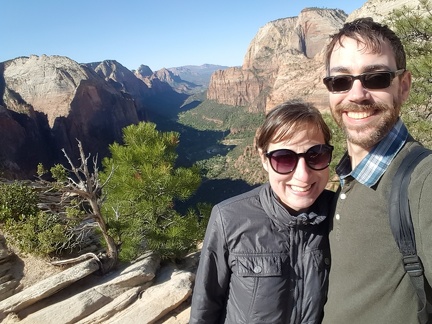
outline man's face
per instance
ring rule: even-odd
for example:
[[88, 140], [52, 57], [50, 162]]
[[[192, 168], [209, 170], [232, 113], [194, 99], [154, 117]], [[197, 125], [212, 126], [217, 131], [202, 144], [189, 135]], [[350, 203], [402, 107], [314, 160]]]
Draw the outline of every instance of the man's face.
[[[373, 147], [389, 132], [396, 122], [400, 113], [400, 108], [408, 95], [411, 82], [409, 72], [405, 72], [401, 77], [395, 77], [387, 88], [379, 89], [366, 89], [357, 78], [353, 81], [351, 89], [343, 92], [329, 92], [329, 98], [331, 111], [335, 120], [344, 131], [348, 142], [367, 150]], [[373, 53], [362, 44], [350, 38], [344, 37], [341, 46], [337, 44], [332, 53], [329, 66], [330, 76], [343, 75], [358, 75], [364, 73], [382, 71], [396, 71], [397, 69], [393, 52], [389, 44], [383, 44], [381, 53]]]

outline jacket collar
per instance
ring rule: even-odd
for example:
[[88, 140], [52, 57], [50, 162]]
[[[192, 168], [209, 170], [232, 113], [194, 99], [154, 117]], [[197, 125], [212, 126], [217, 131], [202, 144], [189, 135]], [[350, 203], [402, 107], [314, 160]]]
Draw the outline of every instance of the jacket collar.
[[[266, 213], [281, 229], [285, 229], [288, 227], [300, 227], [310, 225], [315, 225], [320, 223], [326, 219], [327, 215], [323, 212], [323, 208], [318, 208], [323, 205], [323, 202], [320, 203], [322, 194], [309, 209], [309, 211], [295, 216], [290, 214], [288, 210], [282, 205], [272, 189], [271, 188], [269, 183], [266, 183], [261, 189], [259, 195], [263, 208]], [[326, 201], [325, 205], [330, 204], [330, 201]]]

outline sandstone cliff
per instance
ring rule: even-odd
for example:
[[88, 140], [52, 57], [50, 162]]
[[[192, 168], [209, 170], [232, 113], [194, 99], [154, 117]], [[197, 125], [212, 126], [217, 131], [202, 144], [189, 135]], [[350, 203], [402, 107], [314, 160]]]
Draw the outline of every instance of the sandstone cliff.
[[[57, 161], [61, 158], [61, 147], [72, 157], [76, 156], [77, 146], [75, 139], [79, 139], [87, 152], [106, 154], [108, 144], [121, 140], [121, 130], [124, 126], [139, 122], [133, 97], [118, 90], [99, 76], [93, 70], [66, 57], [44, 55], [40, 56], [22, 57], [2, 63], [2, 79], [1, 86], [2, 100], [0, 104], [0, 118], [2, 141], [0, 152], [2, 166], [13, 173], [30, 177], [35, 174], [35, 168], [38, 162]], [[19, 169], [14, 171], [13, 166]]]
[[202, 87], [183, 80], [166, 69], [154, 72], [142, 65], [139, 70], [132, 72], [114, 60], [84, 64], [79, 64], [67, 57], [57, 56], [34, 56], [22, 57], [0, 63], [0, 135], [4, 139], [0, 148], [0, 167], [7, 178], [34, 178], [36, 166], [40, 162], [49, 167], [52, 163], [64, 162], [61, 150], [63, 147], [71, 158], [77, 157], [77, 138], [81, 141], [86, 152], [103, 157], [108, 154], [108, 145], [116, 141], [121, 143], [122, 127], [144, 120], [148, 121], [163, 120], [162, 116], [176, 116], [179, 108], [190, 93], [197, 91], [203, 91]]
[[369, 0], [361, 7], [348, 16], [343, 11], [336, 9], [329, 9], [307, 8], [301, 11], [298, 17], [285, 18], [269, 22], [259, 30], [251, 42], [245, 55], [242, 67], [218, 71], [212, 75], [207, 95], [208, 99], [223, 104], [248, 107], [249, 111], [267, 111], [279, 103], [289, 99], [300, 98], [313, 102], [316, 106], [322, 110], [328, 109], [327, 91], [322, 83], [322, 79], [325, 75], [323, 57], [323, 51], [330, 35], [336, 32], [345, 22], [363, 16], [370, 16], [379, 21], [383, 21], [389, 12], [404, 5], [411, 6], [418, 4], [418, 0]]
[[228, 66], [224, 66], [211, 64], [203, 64], [201, 65], [188, 65], [179, 67], [175, 67], [167, 68], [167, 70], [171, 71], [174, 75], [179, 76], [182, 80], [194, 83], [194, 84], [199, 85], [207, 89], [208, 87], [210, 78], [212, 73], [218, 70], [224, 70], [228, 68]]
[[106, 60], [104, 61], [85, 64], [97, 73], [102, 78], [119, 91], [123, 93], [128, 93], [134, 100], [137, 111], [139, 115], [142, 115], [145, 110], [145, 99], [150, 97], [152, 94], [150, 89], [151, 85], [149, 86], [136, 77], [136, 75], [118, 62], [114, 60]]
[[321, 83], [324, 72], [321, 68], [322, 62], [320, 53], [330, 34], [334, 33], [345, 20], [347, 16], [343, 11], [336, 9], [314, 9], [303, 9], [299, 16], [281, 19], [270, 22], [261, 28], [251, 42], [245, 55], [242, 67], [216, 72], [212, 76], [207, 95], [209, 100], [215, 100], [220, 103], [231, 105], [248, 106], [250, 111], [263, 111], [286, 99], [300, 96], [313, 102], [320, 107], [325, 107], [326, 103], [324, 94], [325, 90]]
[[369, 0], [361, 7], [351, 13], [347, 19], [347, 21], [351, 21], [357, 18], [366, 16], [370, 16], [374, 18], [374, 20], [381, 22], [387, 17], [389, 13], [395, 9], [401, 8], [402, 6], [413, 7], [417, 6], [420, 2], [417, 0]]

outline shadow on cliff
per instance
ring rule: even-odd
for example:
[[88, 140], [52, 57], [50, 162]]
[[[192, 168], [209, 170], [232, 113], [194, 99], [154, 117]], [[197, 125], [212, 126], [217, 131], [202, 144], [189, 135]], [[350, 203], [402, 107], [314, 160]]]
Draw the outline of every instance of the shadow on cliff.
[[203, 102], [196, 100], [195, 100], [191, 102], [182, 106], [181, 109], [182, 112], [196, 108], [196, 107]]
[[146, 98], [144, 106], [138, 108], [138, 115], [141, 120], [146, 120], [152, 119], [153, 115], [158, 115], [163, 116], [168, 119], [177, 120], [178, 113], [180, 112], [180, 109], [189, 96], [190, 95], [176, 92], [172, 90], [170, 91], [166, 91], [162, 94], [153, 96]]

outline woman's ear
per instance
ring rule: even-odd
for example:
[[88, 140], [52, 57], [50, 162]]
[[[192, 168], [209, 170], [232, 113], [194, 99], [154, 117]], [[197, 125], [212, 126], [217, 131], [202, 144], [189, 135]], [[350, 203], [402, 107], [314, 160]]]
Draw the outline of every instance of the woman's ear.
[[261, 161], [263, 167], [268, 173], [268, 159], [265, 155], [262, 149], [258, 149], [258, 151]]

